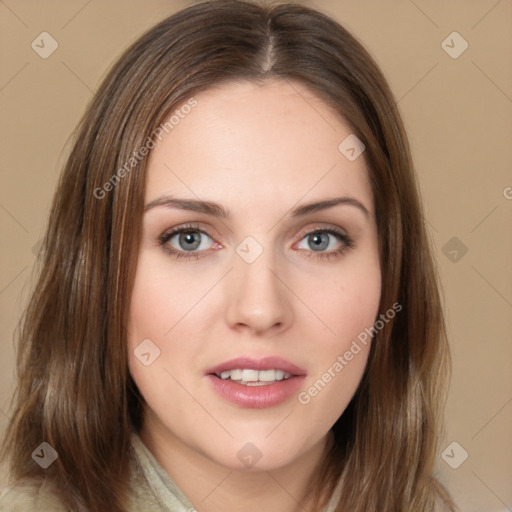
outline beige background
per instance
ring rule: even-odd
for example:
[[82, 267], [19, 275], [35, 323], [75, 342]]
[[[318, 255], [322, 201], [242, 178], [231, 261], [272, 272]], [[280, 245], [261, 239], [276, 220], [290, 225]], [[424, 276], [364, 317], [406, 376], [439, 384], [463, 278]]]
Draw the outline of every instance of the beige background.
[[[512, 0], [451, 1], [401, 0], [330, 1], [302, 2], [317, 7], [334, 16], [364, 42], [382, 68], [396, 94], [410, 137], [444, 289], [445, 305], [454, 366], [447, 411], [447, 431], [443, 449], [455, 440], [460, 445], [447, 452], [457, 463], [464, 448], [470, 457], [454, 470], [439, 456], [439, 471], [463, 512], [512, 510], [512, 313], [511, 228], [512, 198]], [[38, 242], [41, 238], [58, 174], [68, 149], [67, 140], [102, 76], [121, 51], [147, 28], [190, 2], [183, 0], [120, 1], [74, 0], [31, 1], [0, 0], [1, 67], [0, 84], [1, 134], [2, 150], [0, 204], [0, 314], [2, 328], [0, 370], [0, 431], [5, 428], [13, 385], [14, 350], [11, 336], [25, 302]], [[45, 30], [58, 42], [58, 49], [45, 60], [31, 48], [31, 43]], [[470, 46], [456, 60], [443, 51], [442, 42], [456, 30]], [[452, 52], [461, 49], [462, 40], [447, 38]]]

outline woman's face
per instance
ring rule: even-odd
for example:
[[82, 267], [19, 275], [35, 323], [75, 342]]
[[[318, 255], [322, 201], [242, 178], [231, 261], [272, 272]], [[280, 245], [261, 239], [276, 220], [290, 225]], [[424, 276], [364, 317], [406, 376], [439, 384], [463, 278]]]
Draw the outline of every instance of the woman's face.
[[380, 298], [381, 282], [375, 212], [364, 152], [359, 156], [348, 125], [300, 84], [273, 80], [261, 86], [246, 82], [223, 85], [197, 95], [195, 108], [181, 110], [170, 131], [151, 152], [148, 170], [142, 240], [130, 308], [129, 327], [129, 366], [133, 378], [147, 403], [144, 427], [233, 470], [253, 466], [267, 470], [288, 464], [321, 442], [349, 403], [362, 377], [370, 346], [360, 335], [375, 323]]

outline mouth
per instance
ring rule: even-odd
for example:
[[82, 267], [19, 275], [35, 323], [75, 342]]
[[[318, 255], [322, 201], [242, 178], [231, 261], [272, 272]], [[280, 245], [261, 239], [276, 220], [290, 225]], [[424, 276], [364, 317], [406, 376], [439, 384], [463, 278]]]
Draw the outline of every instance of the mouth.
[[230, 380], [239, 384], [250, 386], [256, 386], [269, 385], [282, 380], [287, 380], [295, 375], [280, 369], [271, 369], [258, 371], [253, 369], [235, 369], [231, 370], [226, 370], [214, 375], [223, 380]]
[[306, 375], [306, 371], [284, 359], [277, 357], [268, 357], [261, 359], [257, 359], [249, 357], [241, 357], [227, 361], [207, 370], [205, 375], [211, 383], [215, 391], [223, 398], [241, 407], [262, 408], [276, 405], [288, 399], [300, 389]]
[[262, 384], [285, 380], [293, 377], [306, 375], [306, 371], [298, 366], [280, 357], [274, 356], [270, 356], [262, 358], [256, 358], [249, 356], [241, 356], [221, 363], [207, 370], [206, 374], [213, 375], [223, 380], [232, 380], [246, 385], [252, 383], [262, 383]]

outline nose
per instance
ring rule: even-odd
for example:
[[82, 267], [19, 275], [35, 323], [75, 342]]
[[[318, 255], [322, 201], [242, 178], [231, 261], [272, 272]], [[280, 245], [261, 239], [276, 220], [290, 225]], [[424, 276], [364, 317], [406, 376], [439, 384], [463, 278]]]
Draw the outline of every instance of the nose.
[[248, 331], [255, 335], [276, 334], [285, 330], [292, 324], [293, 314], [290, 290], [285, 286], [283, 277], [279, 275], [269, 251], [264, 251], [258, 259], [250, 264], [235, 256], [238, 260], [235, 264], [229, 280], [228, 289], [228, 306], [226, 311], [227, 323], [231, 328], [241, 332]]

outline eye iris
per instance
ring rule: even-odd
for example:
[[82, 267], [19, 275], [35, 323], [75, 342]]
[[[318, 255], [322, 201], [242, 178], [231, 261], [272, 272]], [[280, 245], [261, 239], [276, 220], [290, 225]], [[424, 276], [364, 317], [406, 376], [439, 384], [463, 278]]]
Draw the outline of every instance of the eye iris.
[[[179, 243], [182, 248], [187, 251], [196, 249], [200, 244], [200, 234], [196, 232], [185, 232], [180, 234], [179, 239]], [[190, 243], [192, 245], [186, 245]]]
[[308, 236], [308, 242], [313, 249], [313, 250], [318, 251], [323, 250], [327, 248], [329, 244], [329, 237], [327, 233], [315, 233]]

